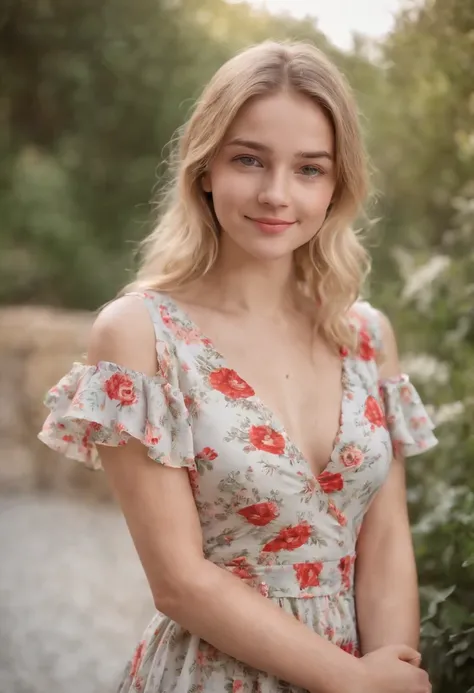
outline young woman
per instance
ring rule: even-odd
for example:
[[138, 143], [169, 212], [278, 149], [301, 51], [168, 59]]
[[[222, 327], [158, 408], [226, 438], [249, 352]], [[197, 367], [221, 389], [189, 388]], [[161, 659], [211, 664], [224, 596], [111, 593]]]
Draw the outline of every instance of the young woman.
[[87, 365], [77, 363], [48, 395], [51, 412], [39, 437], [48, 445], [94, 469], [103, 468], [121, 506], [150, 585], [157, 611], [125, 674], [119, 691], [157, 693], [425, 693], [431, 689], [417, 653], [419, 622], [416, 574], [406, 505], [403, 458], [434, 446], [431, 423], [411, 383], [400, 373], [395, 339], [387, 318], [358, 297], [369, 264], [351, 224], [360, 211], [367, 192], [366, 165], [353, 97], [338, 70], [314, 47], [267, 42], [245, 51], [222, 66], [205, 90], [181, 136], [175, 177], [156, 228], [144, 244], [143, 261], [135, 282], [99, 314], [92, 331]]

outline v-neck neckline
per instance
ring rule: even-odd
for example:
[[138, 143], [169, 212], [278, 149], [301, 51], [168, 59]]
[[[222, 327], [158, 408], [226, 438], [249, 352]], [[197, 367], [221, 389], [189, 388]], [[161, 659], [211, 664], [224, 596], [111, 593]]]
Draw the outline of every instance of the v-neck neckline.
[[343, 434], [345, 419], [345, 403], [347, 398], [349, 371], [347, 362], [348, 356], [342, 348], [340, 353], [341, 365], [341, 399], [339, 411], [339, 422], [337, 432], [333, 442], [331, 453], [325, 466], [317, 474], [313, 469], [309, 461], [298, 444], [293, 440], [277, 414], [266, 403], [259, 395], [251, 383], [244, 379], [217, 347], [214, 342], [199, 326], [190, 316], [186, 309], [168, 293], [155, 292], [159, 298], [159, 301], [178, 314], [180, 321], [188, 324], [201, 343], [212, 350], [219, 361], [222, 368], [226, 368], [236, 374], [236, 376], [252, 390], [253, 394], [249, 399], [253, 400], [263, 419], [265, 424], [282, 435], [285, 441], [285, 446], [292, 448], [300, 463], [307, 471], [308, 476], [317, 480], [323, 475], [331, 473], [331, 469], [335, 466], [339, 449], [339, 444]]

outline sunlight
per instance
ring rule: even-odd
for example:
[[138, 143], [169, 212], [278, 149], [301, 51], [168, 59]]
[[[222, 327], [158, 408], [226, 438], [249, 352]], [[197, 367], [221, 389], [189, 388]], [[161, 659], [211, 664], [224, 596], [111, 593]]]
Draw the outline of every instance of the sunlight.
[[[316, 18], [319, 27], [333, 43], [344, 49], [350, 48], [352, 44], [352, 34], [356, 32], [375, 39], [383, 38], [392, 28], [395, 13], [403, 6], [403, 0], [332, 0], [328, 2], [324, 0], [248, 0], [251, 5], [264, 8], [273, 13], [286, 12], [298, 18], [309, 16]], [[242, 0], [227, 0], [231, 2], [238, 2]]]

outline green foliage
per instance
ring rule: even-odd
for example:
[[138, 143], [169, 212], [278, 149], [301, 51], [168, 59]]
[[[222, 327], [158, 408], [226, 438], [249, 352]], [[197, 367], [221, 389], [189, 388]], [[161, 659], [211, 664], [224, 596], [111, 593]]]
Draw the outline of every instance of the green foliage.
[[[309, 22], [277, 19], [251, 10], [245, 5], [228, 5], [222, 0], [183, 0], [179, 3], [150, 0], [105, 0], [98, 6], [90, 0], [72, 5], [58, 0], [11, 0], [0, 23], [0, 71], [7, 76], [1, 92], [0, 119], [4, 126], [0, 139], [0, 178], [2, 182], [0, 242], [4, 272], [0, 272], [0, 300], [14, 303], [27, 301], [93, 308], [109, 299], [126, 280], [125, 269], [130, 263], [131, 245], [143, 236], [151, 221], [149, 202], [164, 173], [158, 163], [169, 154], [167, 146], [176, 129], [184, 120], [203, 85], [222, 62], [243, 46], [267, 37], [312, 39], [329, 46]], [[26, 191], [20, 191], [22, 178]]]
[[364, 114], [363, 125], [375, 166], [373, 181], [378, 194], [371, 215], [379, 220], [372, 230], [374, 266], [372, 286], [378, 304], [394, 321], [405, 366], [433, 409], [441, 444], [435, 451], [408, 463], [410, 508], [419, 569], [423, 612], [423, 653], [437, 693], [474, 692], [474, 412], [474, 98], [472, 80], [474, 57], [474, 5], [471, 0], [428, 0], [414, 3], [399, 15], [395, 29], [374, 55], [374, 48], [359, 38], [351, 53], [340, 54], [310, 22], [266, 15], [241, 3], [228, 5], [222, 0], [111, 0], [65, 3], [58, 0], [7, 0], [0, 19], [0, 68], [3, 78], [0, 95], [0, 301], [6, 303], [34, 302], [93, 309], [110, 298], [126, 279], [133, 243], [143, 236], [151, 221], [149, 199], [162, 180], [163, 168], [157, 165], [167, 156], [167, 143], [184, 119], [204, 83], [222, 62], [241, 47], [266, 38], [299, 38], [316, 42], [336, 60], [353, 85]]
[[408, 469], [412, 517], [421, 587], [423, 614], [423, 654], [437, 693], [474, 691], [474, 560], [474, 395], [474, 158], [472, 80], [464, 67], [474, 60], [474, 5], [466, 0], [432, 0], [419, 9], [403, 12], [383, 49], [384, 79], [379, 88], [384, 98], [376, 99], [370, 145], [377, 162], [379, 187], [383, 190], [378, 230], [383, 239], [374, 250], [375, 266], [374, 284], [383, 307], [396, 324], [402, 354], [414, 380], [433, 407], [441, 445], [428, 456], [411, 460]]

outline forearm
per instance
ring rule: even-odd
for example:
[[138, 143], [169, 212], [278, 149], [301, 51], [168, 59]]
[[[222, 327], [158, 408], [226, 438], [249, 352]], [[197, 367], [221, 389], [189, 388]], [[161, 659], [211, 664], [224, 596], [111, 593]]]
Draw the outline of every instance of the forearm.
[[419, 640], [420, 619], [418, 589], [415, 559], [411, 539], [408, 532], [404, 535], [396, 531], [377, 546], [373, 546], [371, 551], [367, 550], [356, 564], [356, 602], [359, 633], [362, 655], [386, 645], [395, 644], [405, 644], [417, 649]]
[[350, 680], [353, 687], [359, 676], [359, 661], [327, 641], [236, 577], [211, 563], [205, 561], [195, 573], [199, 576], [187, 590], [184, 584], [171, 598], [156, 599], [157, 608], [191, 632], [199, 636], [221, 651], [254, 668], [264, 671], [313, 693], [344, 693]]

